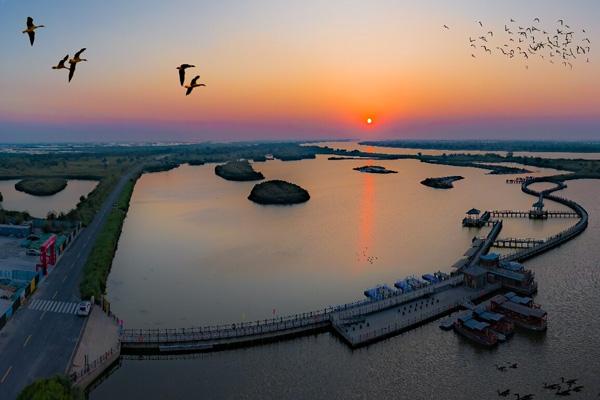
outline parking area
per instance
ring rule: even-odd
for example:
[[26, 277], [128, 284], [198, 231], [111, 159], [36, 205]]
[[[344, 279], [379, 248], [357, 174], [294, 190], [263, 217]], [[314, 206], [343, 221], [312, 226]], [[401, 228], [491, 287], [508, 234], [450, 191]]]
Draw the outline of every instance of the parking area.
[[22, 246], [23, 239], [14, 237], [0, 236], [0, 315], [4, 314], [7, 309], [11, 307], [18, 293], [29, 284], [36, 271], [36, 265], [39, 261], [39, 256], [31, 255], [27, 255], [27, 249]]

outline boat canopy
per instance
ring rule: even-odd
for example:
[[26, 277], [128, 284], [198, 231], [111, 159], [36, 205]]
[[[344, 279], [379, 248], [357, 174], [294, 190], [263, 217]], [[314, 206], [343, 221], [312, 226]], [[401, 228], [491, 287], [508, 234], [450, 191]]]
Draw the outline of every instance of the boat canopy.
[[[511, 301], [518, 304], [527, 305], [531, 303], [532, 302], [532, 298], [528, 297], [522, 297], [517, 295], [512, 292], [504, 296], [506, 297]], [[510, 296], [509, 298], [509, 294], [513, 294]]]
[[468, 215], [478, 215], [482, 212], [481, 211], [475, 208], [473, 208], [469, 210], [465, 213]]
[[472, 319], [473, 317], [472, 311], [468, 310], [463, 312], [457, 317], [457, 321], [458, 320], [464, 323], [465, 322]]
[[508, 301], [500, 305], [503, 309], [517, 313], [527, 317], [541, 318], [545, 317], [547, 313], [541, 309], [532, 308], [528, 307], [509, 301]]
[[381, 299], [387, 297], [395, 292], [395, 291], [386, 285], [377, 285], [376, 287], [368, 289], [364, 291], [365, 296], [372, 299]]
[[394, 286], [399, 289], [400, 289], [404, 292], [408, 292], [412, 290], [412, 288], [408, 282], [407, 283], [407, 279], [403, 279], [396, 282], [395, 282]]
[[439, 282], [439, 279], [433, 275], [431, 274], [426, 274], [422, 275], [422, 278], [427, 281], [431, 283], [435, 283]]
[[492, 262], [494, 261], [498, 261], [500, 256], [496, 253], [491, 253], [483, 255], [479, 258], [483, 261], [488, 261]]
[[504, 318], [503, 315], [496, 313], [488, 311], [481, 311], [477, 310], [476, 312], [478, 317], [487, 321], [495, 322], [499, 322], [500, 321]]
[[500, 305], [508, 301], [508, 300], [505, 296], [501, 295], [495, 295], [491, 300], [491, 302], [495, 303]]
[[466, 321], [465, 320], [464, 325], [468, 328], [474, 330], [482, 331], [486, 329], [486, 328], [490, 325], [485, 322], [478, 321], [474, 319], [470, 319]]
[[511, 271], [518, 272], [522, 271], [524, 270], [524, 266], [521, 264], [517, 262], [506, 262], [501, 264], [501, 267]]

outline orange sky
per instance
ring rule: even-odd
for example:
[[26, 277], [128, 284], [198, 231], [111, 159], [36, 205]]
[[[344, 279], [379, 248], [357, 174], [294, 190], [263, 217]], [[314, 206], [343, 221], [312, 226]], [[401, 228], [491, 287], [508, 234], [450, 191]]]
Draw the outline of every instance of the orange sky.
[[[177, 1], [178, 7], [170, 7], [157, 1], [121, 3], [94, 5], [68, 2], [71, 9], [61, 13], [47, 1], [36, 5], [13, 3], [0, 5], [0, 43], [9, 56], [0, 63], [0, 117], [12, 131], [0, 128], [0, 139], [10, 139], [15, 128], [44, 137], [42, 130], [75, 127], [79, 130], [99, 126], [125, 132], [133, 127], [141, 139], [145, 130], [170, 127], [181, 137], [196, 140], [231, 133], [232, 138], [272, 137], [277, 130], [283, 138], [337, 136], [415, 137], [401, 127], [444, 121], [490, 118], [575, 121], [600, 120], [600, 75], [594, 62], [577, 64], [573, 72], [538, 60], [530, 63], [512, 62], [499, 55], [472, 59], [467, 37], [480, 31], [475, 19], [482, 19], [491, 30], [502, 31], [504, 22], [513, 17], [525, 21], [539, 15], [539, 4], [546, 7], [541, 20], [553, 26], [556, 16], [568, 15], [572, 25], [600, 32], [598, 21], [599, 6], [590, 0], [567, 7], [557, 2], [533, 1], [526, 7], [515, 1], [499, 4], [463, 0], [451, 4], [439, 1], [409, 2], [310, 1], [295, 5], [263, 0], [252, 4], [229, 1], [210, 6], [190, 1]], [[80, 65], [73, 83], [66, 84], [66, 72], [49, 69], [62, 55], [85, 46], [89, 62]], [[207, 86], [186, 97], [178, 84], [176, 66], [185, 61], [199, 66], [188, 74], [199, 73]], [[39, 33], [36, 45], [32, 49], [20, 34], [26, 14], [49, 26]], [[376, 123], [367, 128], [364, 120], [371, 115]], [[80, 21], [67, 24], [75, 14]], [[451, 26], [450, 32], [440, 27], [445, 23]]]

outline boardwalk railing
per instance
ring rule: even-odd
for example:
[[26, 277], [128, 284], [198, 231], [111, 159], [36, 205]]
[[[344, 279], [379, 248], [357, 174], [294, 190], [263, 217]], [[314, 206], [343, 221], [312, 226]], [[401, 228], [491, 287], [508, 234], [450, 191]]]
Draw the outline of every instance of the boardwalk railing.
[[[589, 216], [586, 210], [579, 204], [571, 200], [550, 194], [568, 187], [563, 182], [559, 182], [543, 179], [545, 178], [536, 178], [535, 180], [527, 182], [522, 185], [522, 191], [533, 196], [542, 196], [547, 199], [564, 205], [572, 209], [573, 213], [579, 217], [579, 221], [571, 227], [561, 232], [546, 239], [542, 244], [504, 256], [502, 259], [508, 261], [523, 261], [537, 255], [549, 250], [566, 242], [583, 232], [587, 228]], [[558, 186], [540, 192], [530, 189], [529, 185], [538, 182], [552, 182]]]
[[328, 307], [322, 310], [253, 322], [246, 322], [212, 326], [172, 329], [168, 328], [162, 329], [122, 329], [120, 337], [121, 343], [135, 345], [135, 344], [152, 343], [161, 344], [226, 340], [261, 335], [276, 334], [292, 330], [317, 328], [330, 322], [333, 314], [337, 320], [372, 313], [404, 303], [442, 289], [447, 286], [457, 285], [463, 282], [463, 275], [457, 275], [439, 283], [432, 285], [404, 294], [400, 293], [381, 300], [368, 300], [345, 304], [333, 307]]
[[[112, 364], [120, 355], [121, 344], [117, 343], [103, 354], [92, 362], [85, 365], [70, 375], [72, 381], [76, 386], [89, 379], [93, 380], [95, 376], [99, 374], [107, 368], [108, 364]], [[87, 382], [88, 384], [92, 382]]]

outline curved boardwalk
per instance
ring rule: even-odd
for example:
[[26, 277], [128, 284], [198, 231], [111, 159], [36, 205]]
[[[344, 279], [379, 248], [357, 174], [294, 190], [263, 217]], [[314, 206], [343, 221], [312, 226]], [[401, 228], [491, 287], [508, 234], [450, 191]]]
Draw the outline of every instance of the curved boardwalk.
[[[400, 329], [406, 329], [442, 315], [453, 310], [466, 300], [473, 300], [488, 294], [482, 291], [472, 292], [462, 286], [463, 276], [461, 272], [457, 272], [450, 279], [409, 293], [397, 294], [382, 300], [367, 300], [326, 308], [322, 310], [266, 320], [225, 325], [176, 329], [124, 329], [120, 336], [122, 354], [165, 354], [213, 351], [257, 344], [334, 329], [352, 346], [361, 344], [369, 339], [368, 335], [372, 333], [374, 339], [385, 336], [386, 332], [394, 335]], [[588, 212], [576, 202], [551, 194], [566, 187], [565, 183], [549, 179], [539, 178], [527, 181], [521, 185], [522, 191], [536, 197], [541, 196], [566, 206], [579, 216], [579, 221], [572, 227], [540, 243], [507, 256], [503, 259], [513, 261], [522, 261], [547, 251], [573, 238], [585, 230], [588, 224]], [[377, 327], [365, 323], [367, 316], [372, 322], [374, 314], [400, 311], [400, 307], [406, 308], [411, 303], [428, 304], [431, 298], [436, 298], [435, 309], [430, 308], [404, 319], [395, 318], [394, 325], [384, 326], [378, 323], [381, 332], [376, 331]], [[480, 255], [487, 253], [496, 240], [502, 226], [502, 221], [497, 221], [486, 238], [475, 249], [465, 266], [477, 265]], [[556, 187], [539, 192], [530, 189], [529, 185], [538, 182], [555, 182]], [[366, 331], [359, 334], [351, 333], [357, 325]], [[489, 291], [499, 289], [490, 287]]]
[[[571, 200], [551, 194], [568, 186], [563, 182], [545, 178], [537, 178], [529, 181], [522, 184], [521, 188], [524, 193], [537, 197], [542, 196], [547, 199], [565, 205], [574, 211], [579, 217], [579, 221], [574, 225], [568, 229], [546, 239], [543, 243], [536, 246], [513, 253], [504, 258], [506, 261], [523, 261], [529, 259], [554, 248], [572, 239], [583, 232], [587, 228], [589, 217], [587, 211], [579, 204]], [[539, 192], [529, 188], [529, 185], [541, 182], [548, 182], [556, 184], [556, 187]]]

